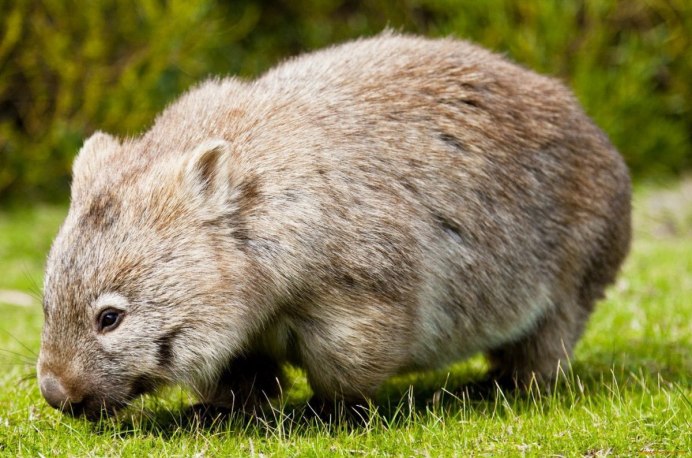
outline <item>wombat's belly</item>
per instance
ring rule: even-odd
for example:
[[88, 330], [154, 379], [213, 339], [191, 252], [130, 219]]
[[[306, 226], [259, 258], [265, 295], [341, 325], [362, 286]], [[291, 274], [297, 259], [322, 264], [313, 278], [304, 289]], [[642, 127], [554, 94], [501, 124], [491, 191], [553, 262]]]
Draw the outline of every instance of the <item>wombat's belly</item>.
[[534, 287], [527, 286], [510, 304], [500, 302], [493, 304], [473, 302], [463, 303], [458, 299], [451, 299], [440, 294], [434, 295], [420, 303], [418, 317], [416, 324], [416, 336], [410, 348], [412, 362], [410, 366], [402, 367], [403, 371], [439, 368], [477, 353], [486, 351], [517, 339], [531, 330], [539, 318], [552, 305], [547, 293], [547, 289], [543, 284]]
[[[429, 294], [428, 287], [436, 288], [432, 283], [421, 290], [413, 319], [402, 324], [406, 329], [370, 324], [370, 331], [380, 337], [360, 344], [356, 335], [349, 345], [351, 355], [367, 359], [373, 341], [390, 342], [400, 341], [397, 348], [382, 348], [377, 351], [405, 354], [398, 362], [398, 373], [441, 368], [479, 352], [486, 351], [518, 338], [527, 333], [551, 304], [547, 289], [543, 284], [525, 288], [524, 292], [518, 292], [516, 300], [502, 308], [503, 304], [465, 303], [441, 293], [445, 289], [437, 288]], [[344, 312], [329, 310], [330, 303], [322, 303], [315, 315], [301, 316], [284, 316], [276, 320], [266, 329], [252, 346], [277, 358], [300, 366], [304, 365], [301, 346], [312, 346], [315, 335], [311, 335], [313, 317], [333, 315]], [[354, 316], [342, 315], [341, 320], [335, 320], [326, 334], [330, 335], [343, 336], [351, 325], [342, 324], [360, 321], [361, 317], [370, 315], [369, 303], [362, 303], [362, 310], [354, 311]], [[390, 314], [394, 317], [401, 315], [398, 304], [391, 304]], [[411, 337], [404, 340], [398, 339], [403, 332]], [[328, 338], [336, 346], [338, 339]]]

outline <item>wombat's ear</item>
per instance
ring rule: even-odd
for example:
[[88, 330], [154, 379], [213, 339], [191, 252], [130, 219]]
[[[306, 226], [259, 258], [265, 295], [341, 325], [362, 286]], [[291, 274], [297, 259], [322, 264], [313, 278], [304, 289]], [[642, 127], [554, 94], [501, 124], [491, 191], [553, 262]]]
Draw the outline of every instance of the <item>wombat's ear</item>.
[[186, 158], [182, 171], [182, 178], [187, 189], [192, 192], [194, 198], [207, 202], [214, 202], [224, 206], [230, 191], [228, 162], [229, 158], [229, 144], [223, 140], [209, 140], [201, 144]]
[[85, 141], [73, 163], [72, 172], [73, 181], [72, 184], [72, 196], [73, 200], [78, 200], [81, 192], [87, 189], [93, 178], [104, 171], [106, 163], [108, 159], [120, 145], [119, 141], [114, 137], [103, 132], [97, 131]]

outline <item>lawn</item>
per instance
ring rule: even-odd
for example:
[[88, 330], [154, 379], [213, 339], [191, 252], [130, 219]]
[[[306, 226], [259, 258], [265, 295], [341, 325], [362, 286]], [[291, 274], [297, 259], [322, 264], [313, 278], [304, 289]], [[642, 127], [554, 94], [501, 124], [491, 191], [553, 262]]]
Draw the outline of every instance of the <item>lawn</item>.
[[145, 397], [116, 420], [105, 420], [97, 424], [60, 415], [42, 400], [35, 379], [34, 361], [38, 352], [41, 321], [40, 290], [43, 259], [66, 208], [47, 206], [0, 211], [0, 433], [0, 456], [136, 456], [156, 454], [179, 456], [261, 455], [266, 456], [495, 456], [499, 455], [538, 456], [690, 456], [692, 445], [692, 179], [665, 186], [639, 185], [635, 194], [635, 237], [630, 257], [619, 280], [593, 315], [586, 333], [576, 351], [572, 366], [549, 395], [536, 392], [522, 395], [500, 393], [492, 400], [475, 400], [454, 394], [463, 383], [480, 377], [485, 367], [480, 357], [436, 373], [417, 374], [393, 380], [384, 387], [368, 417], [356, 424], [329, 424], [301, 415], [301, 408], [310, 395], [303, 374], [292, 368], [292, 383], [281, 400], [260, 419], [239, 419], [202, 426], [184, 415], [186, 406], [192, 401], [184, 390], [170, 388], [156, 397]]

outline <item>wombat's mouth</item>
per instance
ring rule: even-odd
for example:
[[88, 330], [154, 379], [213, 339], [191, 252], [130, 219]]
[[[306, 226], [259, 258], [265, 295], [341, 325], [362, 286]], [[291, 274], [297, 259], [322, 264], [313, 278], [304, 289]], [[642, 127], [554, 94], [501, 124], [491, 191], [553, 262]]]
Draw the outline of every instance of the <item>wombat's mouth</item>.
[[147, 376], [138, 376], [132, 383], [129, 393], [122, 399], [101, 399], [96, 402], [86, 404], [82, 412], [78, 412], [77, 415], [81, 415], [92, 421], [97, 421], [103, 418], [115, 416], [119, 411], [124, 410], [132, 401], [140, 396], [151, 392], [156, 388], [158, 384], [155, 379]]
[[75, 417], [84, 417], [93, 422], [100, 420], [100, 419], [114, 416], [120, 410], [127, 406], [128, 402], [116, 401], [108, 401], [91, 397], [85, 397], [81, 402], [73, 403], [67, 403], [58, 407], [62, 412]]
[[120, 398], [95, 395], [85, 395], [78, 401], [65, 400], [59, 403], [48, 401], [51, 405], [66, 414], [75, 417], [84, 417], [90, 421], [95, 422], [105, 418], [116, 416], [117, 413], [123, 410], [136, 398], [152, 391], [156, 388], [157, 384], [152, 378], [142, 376], [136, 378], [132, 383], [130, 390], [126, 395]]

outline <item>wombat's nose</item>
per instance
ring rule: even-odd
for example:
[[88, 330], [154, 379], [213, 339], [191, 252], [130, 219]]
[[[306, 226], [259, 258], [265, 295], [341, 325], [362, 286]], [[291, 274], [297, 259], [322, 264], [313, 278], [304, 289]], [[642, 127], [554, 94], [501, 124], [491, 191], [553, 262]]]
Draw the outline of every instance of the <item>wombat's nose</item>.
[[71, 412], [77, 408], [77, 411], [82, 400], [81, 397], [76, 396], [68, 392], [58, 378], [49, 374], [47, 374], [42, 377], [40, 384], [40, 389], [42, 394], [48, 403], [50, 405], [54, 408], [62, 410], [67, 412]]

